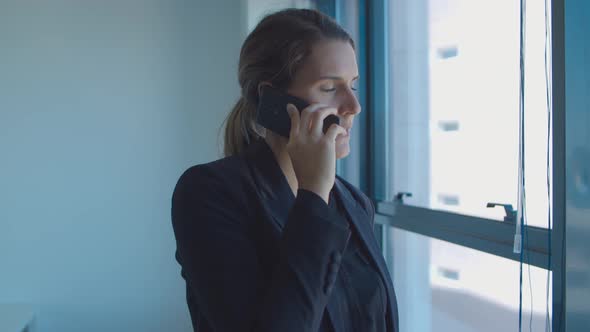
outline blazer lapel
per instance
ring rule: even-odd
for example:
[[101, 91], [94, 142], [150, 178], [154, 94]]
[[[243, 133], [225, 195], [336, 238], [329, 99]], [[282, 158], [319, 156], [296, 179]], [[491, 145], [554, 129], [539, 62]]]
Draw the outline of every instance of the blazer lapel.
[[337, 194], [339, 194], [346, 212], [352, 221], [352, 225], [357, 231], [363, 245], [369, 254], [372, 262], [379, 272], [386, 289], [389, 305], [388, 324], [393, 327], [394, 312], [397, 312], [397, 307], [394, 290], [391, 284], [391, 277], [381, 251], [374, 236], [373, 230], [368, 220], [369, 216], [365, 210], [351, 194], [344, 184], [336, 177], [335, 184], [337, 188]]

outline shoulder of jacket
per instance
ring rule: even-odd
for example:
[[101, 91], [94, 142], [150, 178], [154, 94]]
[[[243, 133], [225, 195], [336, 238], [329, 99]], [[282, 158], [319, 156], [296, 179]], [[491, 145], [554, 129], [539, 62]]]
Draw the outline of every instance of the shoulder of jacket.
[[229, 156], [205, 163], [194, 165], [185, 170], [181, 175], [179, 180], [183, 180], [185, 179], [190, 180], [201, 177], [216, 179], [226, 179], [227, 181], [234, 182], [233, 180], [237, 180], [242, 175], [245, 164], [241, 157], [235, 156]]
[[244, 182], [245, 173], [244, 170], [246, 165], [243, 159], [238, 156], [232, 156], [205, 163], [194, 165], [186, 169], [180, 176], [175, 186], [174, 192], [187, 190], [194, 191], [222, 191], [227, 193], [240, 191], [240, 187]]

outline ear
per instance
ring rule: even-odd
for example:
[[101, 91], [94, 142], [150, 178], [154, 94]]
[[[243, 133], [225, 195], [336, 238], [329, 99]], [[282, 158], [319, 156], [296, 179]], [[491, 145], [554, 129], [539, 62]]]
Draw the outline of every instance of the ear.
[[262, 87], [265, 86], [271, 86], [272, 88], [272, 84], [271, 83], [267, 81], [264, 81], [259, 83], [257, 88], [258, 90], [258, 96], [260, 99]]

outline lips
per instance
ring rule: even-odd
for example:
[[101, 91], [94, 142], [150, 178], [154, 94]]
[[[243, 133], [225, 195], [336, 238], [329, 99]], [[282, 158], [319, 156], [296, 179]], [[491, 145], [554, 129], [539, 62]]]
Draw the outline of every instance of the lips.
[[348, 137], [350, 134], [351, 130], [353, 126], [353, 124], [351, 123], [348, 123], [340, 125], [346, 130], [346, 135], [342, 135], [345, 137]]

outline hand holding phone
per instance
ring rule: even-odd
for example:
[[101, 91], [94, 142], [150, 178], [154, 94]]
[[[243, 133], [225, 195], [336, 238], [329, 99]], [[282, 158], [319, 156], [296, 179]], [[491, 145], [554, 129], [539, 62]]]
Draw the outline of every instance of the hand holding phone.
[[[261, 88], [261, 94], [257, 110], [257, 122], [262, 126], [286, 138], [289, 138], [291, 123], [286, 107], [289, 103], [294, 105], [300, 112], [310, 105], [307, 101], [289, 94], [271, 86], [266, 85]], [[340, 124], [339, 118], [335, 115], [330, 115], [324, 119], [323, 128], [324, 134], [333, 123]]]
[[[286, 146], [297, 180], [298, 188], [313, 192], [319, 196], [328, 204], [329, 200], [329, 194], [334, 184], [335, 178], [336, 148], [336, 137], [340, 134], [346, 134], [346, 130], [339, 126], [330, 127], [335, 123], [340, 124], [339, 117], [332, 113], [337, 111], [333, 108], [323, 108], [319, 105], [308, 107], [309, 103], [299, 98], [287, 94], [274, 88], [266, 86], [262, 92], [258, 108], [257, 122], [266, 128], [290, 140]], [[308, 123], [312, 116], [323, 120], [323, 123], [312, 123], [312, 131], [300, 131], [300, 123]], [[287, 111], [287, 104], [293, 104], [299, 112], [292, 110], [291, 115]], [[324, 135], [317, 136], [321, 124]], [[311, 107], [318, 108], [312, 111]], [[303, 113], [303, 109], [309, 109]]]

